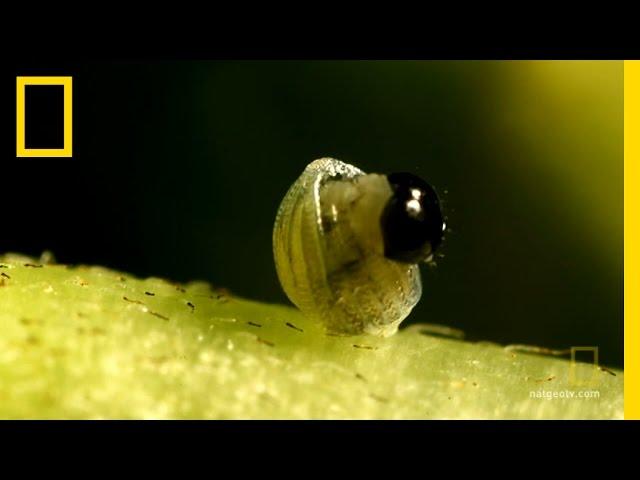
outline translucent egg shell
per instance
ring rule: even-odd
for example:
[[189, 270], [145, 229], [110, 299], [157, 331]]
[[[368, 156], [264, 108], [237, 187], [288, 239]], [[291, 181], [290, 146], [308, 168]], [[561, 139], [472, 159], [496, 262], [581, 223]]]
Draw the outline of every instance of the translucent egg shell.
[[386, 175], [368, 174], [353, 166], [332, 158], [323, 158], [310, 163], [288, 191], [281, 204], [276, 217], [273, 233], [273, 250], [278, 277], [287, 296], [304, 314], [323, 324], [328, 333], [343, 335], [369, 334], [379, 336], [393, 335], [421, 297], [422, 289], [419, 268], [415, 263], [390, 259], [386, 254], [384, 227], [381, 221], [395, 192]]

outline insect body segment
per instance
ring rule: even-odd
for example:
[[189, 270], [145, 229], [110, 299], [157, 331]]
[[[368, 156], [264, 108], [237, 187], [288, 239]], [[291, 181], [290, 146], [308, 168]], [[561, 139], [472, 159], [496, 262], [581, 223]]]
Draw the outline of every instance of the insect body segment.
[[[324, 158], [311, 163], [288, 191], [277, 214], [273, 235], [275, 263], [280, 281], [289, 298], [302, 312], [324, 324], [329, 333], [351, 335], [366, 333], [381, 336], [391, 336], [421, 297], [421, 282], [417, 263], [431, 254], [439, 242], [433, 235], [433, 225], [440, 221], [437, 197], [429, 187], [427, 192], [422, 185], [412, 186], [423, 194], [414, 193], [416, 202], [407, 208], [406, 188], [392, 183], [386, 175], [366, 174], [357, 168], [334, 159]], [[418, 237], [404, 243], [400, 236], [403, 232]], [[402, 228], [401, 232], [385, 232], [385, 228]], [[431, 204], [421, 210], [423, 199], [429, 199]], [[403, 247], [411, 250], [403, 254]], [[427, 216], [430, 224], [425, 228]]]

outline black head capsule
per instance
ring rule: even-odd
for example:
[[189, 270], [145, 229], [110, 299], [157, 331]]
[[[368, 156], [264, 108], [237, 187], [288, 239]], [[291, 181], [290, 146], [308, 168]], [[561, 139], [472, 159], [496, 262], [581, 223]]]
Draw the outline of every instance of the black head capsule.
[[420, 178], [409, 173], [393, 173], [386, 176], [394, 193], [385, 206], [381, 218], [381, 228], [384, 241], [384, 253], [387, 258], [404, 263], [415, 264], [430, 258], [439, 246], [443, 237], [445, 226], [437, 194], [429, 184]]

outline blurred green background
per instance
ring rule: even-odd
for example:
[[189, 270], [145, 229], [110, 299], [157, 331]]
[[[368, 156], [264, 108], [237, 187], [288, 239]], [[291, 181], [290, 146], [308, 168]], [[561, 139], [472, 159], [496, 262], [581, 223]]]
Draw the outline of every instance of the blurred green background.
[[55, 214], [37, 231], [25, 221], [41, 207], [24, 205], [8, 222], [11, 231], [1, 247], [36, 254], [47, 247], [64, 263], [101, 263], [142, 275], [166, 276], [176, 280], [205, 279], [249, 298], [271, 302], [287, 302], [276, 277], [271, 250], [271, 233], [275, 212], [287, 189], [311, 160], [330, 155], [371, 172], [410, 171], [423, 177], [440, 191], [451, 228], [436, 269], [423, 268], [424, 297], [406, 322], [438, 323], [464, 329], [469, 339], [542, 345], [548, 347], [599, 346], [601, 362], [613, 366], [623, 365], [623, 62], [455, 61], [231, 61], [173, 62], [143, 61], [78, 63], [65, 66], [74, 76], [74, 158], [39, 165], [44, 178], [55, 176], [55, 182], [39, 181], [43, 199]]

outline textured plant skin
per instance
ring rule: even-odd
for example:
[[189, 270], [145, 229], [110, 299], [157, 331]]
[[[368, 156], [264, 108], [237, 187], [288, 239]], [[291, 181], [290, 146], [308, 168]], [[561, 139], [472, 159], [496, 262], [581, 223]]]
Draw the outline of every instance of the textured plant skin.
[[[102, 267], [42, 265], [32, 258], [8, 254], [0, 257], [0, 418], [40, 418], [87, 419], [99, 418], [316, 419], [331, 418], [378, 419], [580, 419], [623, 418], [623, 372], [576, 363], [573, 378], [594, 378], [590, 387], [572, 385], [570, 361], [546, 356], [517, 353], [491, 343], [471, 343], [425, 335], [419, 326], [407, 328], [390, 338], [327, 336], [293, 308], [244, 300], [200, 281], [181, 286], [159, 278], [141, 279]], [[599, 391], [599, 398], [531, 398], [531, 391], [577, 392], [586, 389]]]

